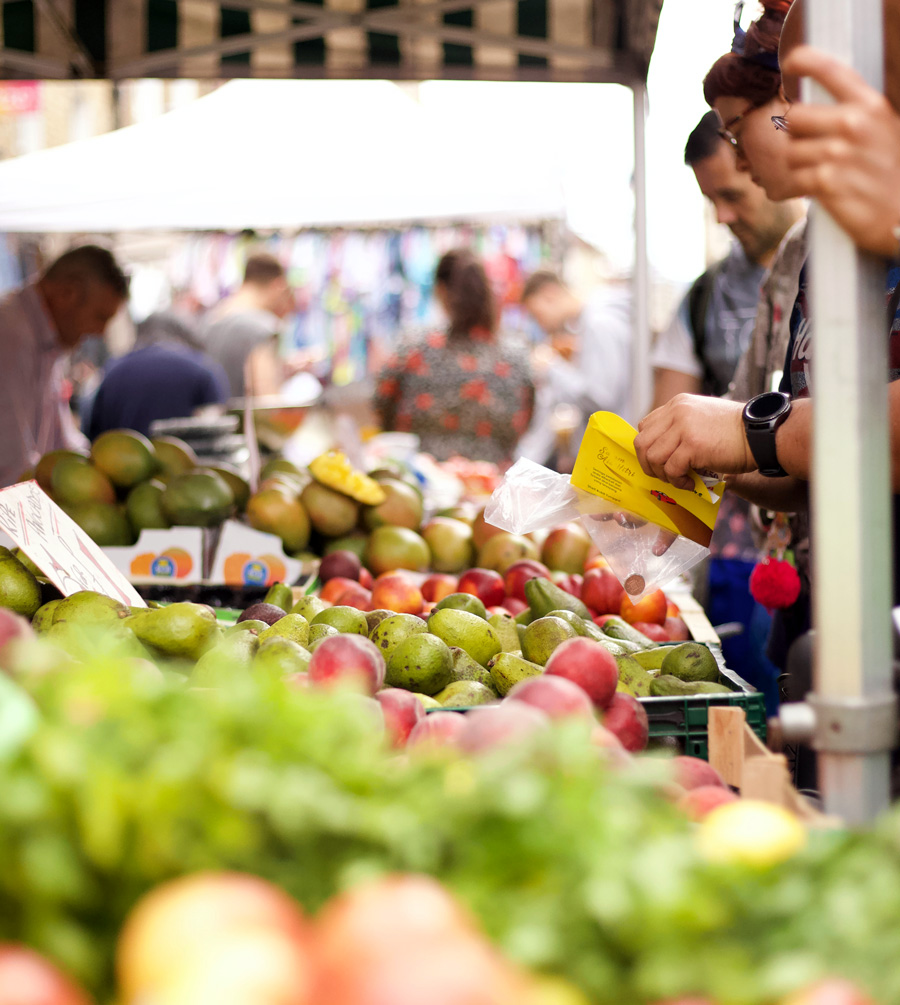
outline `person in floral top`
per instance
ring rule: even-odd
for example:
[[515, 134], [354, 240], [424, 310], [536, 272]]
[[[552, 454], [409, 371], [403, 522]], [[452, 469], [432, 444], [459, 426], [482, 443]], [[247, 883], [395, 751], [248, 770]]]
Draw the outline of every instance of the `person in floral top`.
[[419, 436], [421, 449], [442, 461], [456, 455], [503, 464], [510, 464], [519, 438], [528, 426], [533, 408], [534, 388], [527, 349], [507, 341], [498, 331], [498, 305], [482, 263], [469, 250], [457, 249], [444, 254], [437, 266], [434, 292], [450, 323], [445, 329], [402, 338], [394, 354], [376, 379], [375, 409], [385, 430], [409, 432]]

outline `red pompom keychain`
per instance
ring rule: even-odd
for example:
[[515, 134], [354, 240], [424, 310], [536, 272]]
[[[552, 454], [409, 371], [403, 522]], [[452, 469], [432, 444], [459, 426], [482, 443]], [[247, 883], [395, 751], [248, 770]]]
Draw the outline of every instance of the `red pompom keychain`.
[[791, 606], [799, 597], [801, 590], [800, 577], [795, 567], [787, 561], [770, 556], [760, 561], [753, 569], [749, 582], [751, 595], [760, 604], [770, 610]]

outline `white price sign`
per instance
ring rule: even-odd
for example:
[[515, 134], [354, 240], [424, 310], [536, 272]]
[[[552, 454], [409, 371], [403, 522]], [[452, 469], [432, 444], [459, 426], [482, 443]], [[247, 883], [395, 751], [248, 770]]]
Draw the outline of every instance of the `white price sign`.
[[109, 596], [129, 606], [146, 606], [144, 601], [106, 555], [70, 517], [44, 493], [35, 481], [28, 481], [0, 490], [0, 527], [44, 573], [65, 596], [83, 590], [90, 590]]

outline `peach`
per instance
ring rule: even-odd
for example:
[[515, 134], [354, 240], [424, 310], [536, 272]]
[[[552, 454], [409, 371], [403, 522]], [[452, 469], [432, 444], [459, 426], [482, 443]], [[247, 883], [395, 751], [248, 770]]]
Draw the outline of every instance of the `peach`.
[[521, 701], [537, 708], [553, 719], [577, 717], [593, 719], [594, 712], [591, 700], [580, 686], [561, 676], [552, 676], [544, 674], [521, 681], [512, 688], [508, 695], [509, 699]]
[[671, 641], [689, 641], [691, 637], [690, 631], [687, 625], [681, 617], [675, 616], [667, 616], [662, 626], [667, 632]]
[[397, 613], [418, 614], [423, 610], [424, 599], [422, 592], [409, 577], [400, 573], [386, 573], [379, 576], [373, 583], [371, 603], [373, 609], [388, 609]]
[[696, 787], [690, 790], [678, 801], [678, 807], [682, 810], [693, 820], [697, 821], [701, 820], [714, 809], [721, 805], [735, 801], [739, 798], [729, 789], [719, 784]]
[[359, 579], [360, 584], [365, 588], [371, 590], [373, 583], [373, 577], [371, 572], [364, 566], [360, 568]]
[[592, 541], [581, 525], [576, 523], [569, 523], [552, 529], [544, 541], [541, 550], [541, 559], [546, 566], [552, 570], [573, 574], [583, 572]]
[[620, 612], [625, 593], [624, 589], [615, 575], [607, 568], [592, 567], [587, 570], [584, 575], [581, 597], [582, 601], [590, 608], [600, 614], [616, 614]]
[[453, 593], [457, 591], [457, 577], [446, 573], [436, 573], [426, 578], [421, 587], [422, 596], [426, 602], [436, 603]]
[[466, 725], [465, 717], [461, 712], [445, 711], [436, 711], [419, 720], [410, 732], [407, 742], [407, 748], [421, 748], [434, 750], [442, 747], [455, 746]]
[[353, 634], [341, 634], [327, 637], [318, 644], [311, 657], [307, 672], [312, 685], [327, 687], [338, 685], [347, 685], [372, 695], [383, 686], [386, 667], [384, 659], [377, 646], [364, 636]]
[[507, 568], [504, 574], [504, 584], [507, 597], [514, 598], [527, 606], [524, 590], [525, 583], [532, 578], [550, 578], [550, 570], [540, 562], [528, 559], [524, 559], [514, 563]]
[[614, 694], [604, 714], [602, 724], [617, 736], [626, 750], [633, 753], [644, 750], [647, 746], [649, 731], [649, 724], [646, 711], [637, 699], [626, 693], [619, 692]]
[[708, 762], [698, 758], [683, 755], [674, 757], [671, 761], [676, 781], [684, 790], [690, 790], [702, 787], [713, 786], [725, 787], [725, 783], [719, 774]]
[[392, 746], [401, 747], [405, 745], [413, 728], [425, 715], [425, 710], [420, 700], [411, 692], [398, 688], [386, 688], [376, 692], [375, 699], [381, 704], [387, 734]]
[[334, 602], [335, 606], [348, 606], [353, 607], [361, 611], [367, 611], [371, 609], [372, 596], [370, 591], [357, 583], [353, 583], [335, 598]]
[[469, 753], [479, 753], [496, 747], [519, 742], [523, 738], [548, 725], [549, 720], [545, 713], [533, 706], [520, 701], [506, 699], [500, 705], [475, 707], [465, 715], [465, 727], [459, 737], [458, 743], [461, 749]]
[[632, 624], [636, 622], [647, 622], [662, 625], [667, 615], [668, 601], [662, 590], [657, 590], [644, 597], [636, 604], [632, 602], [628, 596], [623, 597], [620, 613], [623, 619]]
[[597, 707], [606, 708], [615, 693], [618, 680], [618, 669], [615, 659], [602, 644], [586, 637], [576, 637], [562, 642], [553, 652], [546, 665], [545, 673], [565, 678], [580, 687]]
[[641, 632], [650, 639], [655, 642], [666, 642], [671, 641], [670, 637], [664, 626], [654, 623], [637, 621], [639, 622], [633, 622], [632, 627]]
[[319, 592], [320, 598], [332, 604], [334, 604], [339, 596], [347, 589], [361, 586], [357, 580], [341, 576], [335, 576], [326, 581]]
[[459, 578], [456, 592], [466, 593], [478, 597], [486, 607], [500, 605], [506, 596], [506, 591], [503, 578], [496, 571], [479, 568], [473, 568], [463, 573]]

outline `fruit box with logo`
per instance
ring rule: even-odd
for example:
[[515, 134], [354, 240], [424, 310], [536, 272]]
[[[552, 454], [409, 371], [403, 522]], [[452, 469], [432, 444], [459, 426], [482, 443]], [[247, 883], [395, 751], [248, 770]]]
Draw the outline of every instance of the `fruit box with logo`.
[[135, 545], [127, 547], [104, 547], [103, 551], [118, 569], [134, 584], [163, 583], [186, 585], [202, 582], [204, 577], [204, 559], [208, 546], [204, 530], [197, 527], [175, 527], [167, 529], [143, 529]]

